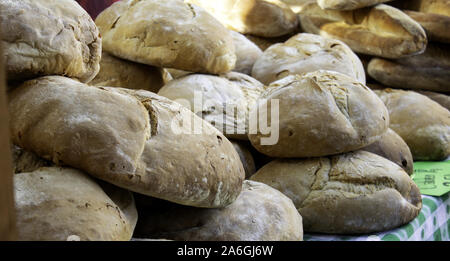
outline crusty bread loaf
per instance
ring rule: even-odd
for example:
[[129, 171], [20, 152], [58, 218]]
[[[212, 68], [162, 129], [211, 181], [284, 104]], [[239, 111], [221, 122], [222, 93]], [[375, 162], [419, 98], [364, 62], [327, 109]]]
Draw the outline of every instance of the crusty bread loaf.
[[391, 129], [387, 129], [389, 130], [383, 135], [382, 135], [381, 139], [362, 149], [362, 150], [370, 152], [376, 154], [389, 160], [395, 163], [404, 169], [404, 171], [410, 175], [414, 174], [413, 173], [413, 159], [412, 154], [408, 146], [405, 142], [396, 132]]
[[242, 141], [232, 140], [229, 142], [231, 142], [239, 155], [241, 161], [244, 167], [245, 173], [246, 175], [246, 179], [250, 178], [256, 171], [256, 167], [254, 159], [252, 154], [250, 151], [251, 144], [247, 141]]
[[[181, 206], [160, 201], [154, 202], [149, 207], [148, 198], [136, 198], [140, 215], [136, 232], [137, 238], [162, 238], [186, 241], [301, 241], [303, 238], [302, 219], [291, 200], [280, 192], [262, 183], [251, 181], [244, 181], [242, 192], [235, 202], [223, 209], [200, 209]], [[140, 207], [142, 200], [144, 204]]]
[[317, 0], [318, 5], [322, 8], [324, 9], [341, 10], [353, 10], [361, 8], [375, 5], [381, 3], [392, 1], [393, 0]]
[[388, 111], [376, 94], [360, 82], [340, 73], [329, 71], [317, 71], [310, 73], [286, 77], [271, 84], [258, 100], [258, 105], [249, 113], [256, 113], [256, 108], [260, 111], [267, 111], [267, 122], [277, 121], [272, 116], [272, 104], [274, 100], [278, 100], [279, 106], [278, 114], [279, 136], [278, 142], [273, 145], [262, 145], [262, 139], [274, 134], [264, 135], [259, 129], [257, 134], [249, 134], [249, 138], [255, 148], [262, 153], [272, 157], [313, 157], [337, 154], [356, 150], [365, 147], [378, 140], [387, 131], [389, 123]]
[[395, 60], [386, 60], [378, 58], [373, 58], [368, 65], [368, 74], [377, 81], [387, 86], [405, 89], [425, 90], [450, 93], [450, 74], [448, 73], [450, 69], [450, 51], [445, 44], [441, 44], [433, 43], [428, 45], [426, 50], [423, 54]]
[[254, 64], [258, 58], [262, 55], [262, 50], [256, 45], [251, 41], [241, 34], [237, 32], [230, 30], [233, 40], [235, 47], [237, 60], [236, 65], [233, 71], [238, 72], [245, 74], [250, 75]]
[[54, 167], [50, 168], [42, 168], [30, 173], [21, 173], [14, 176], [17, 217], [18, 239], [29, 241], [64, 241], [68, 240], [97, 241], [125, 241], [130, 240], [133, 233], [132, 225], [119, 207], [115, 204], [95, 181], [78, 170], [63, 168]]
[[387, 89], [375, 91], [380, 97], [386, 105], [389, 111], [391, 121], [390, 128], [400, 135], [408, 145], [412, 153], [414, 160], [424, 160], [437, 161], [446, 159], [450, 154], [450, 113], [449, 111], [427, 97], [412, 91]]
[[450, 16], [443, 15], [439, 14], [429, 13], [425, 13], [413, 11], [404, 10], [404, 12], [417, 22], [423, 27], [426, 32], [428, 39], [431, 41], [441, 42], [446, 43], [450, 43], [450, 30], [447, 29], [450, 28]]
[[421, 197], [419, 189], [408, 175], [397, 165], [392, 162], [377, 155], [364, 151], [351, 153], [330, 157], [306, 159], [275, 160], [262, 168], [250, 179], [267, 184], [280, 191], [292, 199], [303, 219], [303, 224], [305, 232], [314, 232], [340, 234], [352, 234], [377, 232], [392, 229], [407, 223], [414, 219], [420, 212], [422, 205]]
[[426, 96], [432, 100], [438, 103], [442, 106], [448, 110], [450, 110], [450, 96], [446, 94], [439, 93], [427, 91], [416, 91], [419, 93]]
[[[108, 87], [90, 87], [67, 78], [55, 76], [41, 78], [26, 82], [12, 92], [10, 97], [11, 127], [13, 143], [59, 165], [66, 165], [80, 169], [98, 178], [123, 188], [147, 195], [160, 198], [178, 203], [200, 207], [223, 207], [233, 202], [240, 192], [245, 173], [238, 155], [230, 142], [215, 128], [180, 105], [150, 92]], [[202, 129], [203, 133], [197, 134], [191, 129], [191, 125], [183, 124], [187, 120]]]
[[252, 76], [256, 79], [267, 85], [275, 81], [283, 78], [289, 75], [299, 74], [321, 70], [325, 70], [336, 71], [347, 75], [365, 84], [366, 80], [363, 65], [359, 59], [346, 44], [338, 40], [331, 39], [316, 35], [306, 33], [302, 33], [294, 36], [284, 43], [280, 44], [275, 44], [268, 48], [259, 59], [255, 62], [252, 72]]
[[100, 70], [96, 77], [88, 85], [100, 86], [117, 87], [132, 89], [140, 89], [150, 91], [155, 93], [171, 79], [170, 74], [164, 69], [143, 64], [136, 63], [118, 58], [103, 51], [100, 66]]
[[104, 50], [118, 57], [132, 61], [160, 67], [166, 67], [190, 71], [216, 74], [228, 72], [234, 68], [236, 60], [234, 47], [232, 38], [228, 30], [203, 9], [180, 0], [168, 0], [164, 1], [154, 0], [126, 0], [117, 2], [102, 12], [96, 19], [96, 23], [99, 28], [103, 38], [103, 44]]
[[305, 32], [318, 34], [343, 41], [354, 51], [360, 53], [388, 58], [398, 58], [420, 53], [425, 50], [427, 42], [426, 34], [422, 27], [414, 20], [400, 10], [384, 4], [350, 11], [324, 10], [314, 3], [308, 3], [299, 14], [302, 27]]
[[243, 140], [248, 140], [249, 111], [254, 105], [259, 96], [265, 89], [261, 83], [249, 76], [235, 72], [231, 72], [220, 76], [197, 74], [193, 74], [171, 81], [160, 90], [157, 94], [162, 96], [181, 103], [208, 122], [212, 124], [227, 137]]
[[203, 7], [223, 24], [230, 29], [245, 34], [250, 34], [265, 37], [276, 37], [288, 34], [294, 32], [298, 27], [298, 18], [294, 12], [285, 4], [281, 1], [277, 0], [217, 0], [213, 1], [209, 0], [187, 0], [187, 2]]
[[98, 73], [101, 54], [101, 41], [98, 29], [89, 15], [76, 1], [68, 0], [24, 0], [18, 1], [0, 0], [0, 26], [3, 33], [0, 39], [4, 46], [8, 80], [22, 80], [45, 75], [63, 75], [79, 79], [84, 82], [90, 81]]

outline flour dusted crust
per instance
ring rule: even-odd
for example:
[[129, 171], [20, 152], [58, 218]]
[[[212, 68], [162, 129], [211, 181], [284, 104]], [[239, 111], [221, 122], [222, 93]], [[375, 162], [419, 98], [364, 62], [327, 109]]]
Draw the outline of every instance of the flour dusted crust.
[[422, 90], [434, 91], [448, 93], [450, 92], [450, 74], [448, 73], [450, 69], [450, 51], [445, 44], [432, 43], [428, 45], [426, 50], [423, 54], [394, 60], [388, 60], [377, 58], [373, 58], [368, 65], [368, 74], [377, 81], [387, 86], [405, 89]]
[[396, 132], [391, 129], [387, 129], [389, 130], [383, 135], [382, 135], [381, 139], [362, 149], [362, 150], [370, 152], [376, 154], [389, 160], [395, 163], [404, 169], [404, 171], [410, 175], [414, 174], [413, 173], [413, 158], [410, 150], [408, 146], [405, 142]]
[[392, 1], [393, 0], [317, 0], [318, 5], [323, 9], [344, 10], [353, 10], [361, 8], [375, 5], [381, 3]]
[[322, 9], [315, 3], [307, 3], [299, 14], [302, 27], [305, 32], [312, 33], [340, 40], [347, 44], [355, 52], [387, 58], [399, 58], [421, 53], [425, 50], [427, 42], [426, 34], [422, 27], [415, 21], [407, 15], [398, 9], [384, 4], [380, 4], [375, 6], [349, 11], [326, 10]]
[[164, 1], [154, 0], [124, 0], [116, 3], [105, 10], [97, 17], [96, 22], [103, 37], [103, 46], [106, 51], [118, 57], [132, 61], [160, 67], [166, 67], [190, 71], [216, 74], [228, 72], [234, 68], [236, 60], [235, 51], [232, 38], [228, 30], [203, 9], [180, 0], [168, 0]]
[[311, 72], [318, 70], [325, 70], [336, 71], [347, 75], [365, 84], [366, 80], [363, 65], [354, 52], [345, 44], [338, 40], [330, 39], [317, 35], [302, 33], [291, 38], [283, 44], [275, 44], [268, 48], [259, 59], [255, 62], [252, 72], [252, 76], [266, 85], [289, 75]]
[[[291, 200], [280, 192], [262, 183], [251, 181], [244, 181], [241, 195], [230, 205], [221, 209], [200, 209], [181, 206], [164, 202], [156, 202], [150, 207], [139, 208], [141, 214], [136, 231], [137, 238], [162, 238], [185, 241], [303, 241], [302, 219]], [[142, 198], [143, 202], [150, 200]]]
[[397, 165], [392, 162], [377, 155], [363, 151], [359, 151], [336, 156], [311, 159], [281, 159], [273, 161], [259, 170], [251, 179], [255, 181], [262, 182], [280, 191], [292, 199], [303, 219], [304, 231], [309, 232], [314, 232], [340, 234], [349, 234], [370, 233], [392, 229], [407, 223], [414, 219], [420, 212], [422, 205], [421, 197], [419, 189], [407, 174]]
[[260, 96], [258, 105], [249, 113], [255, 113], [256, 107], [261, 111], [267, 110], [268, 122], [272, 122], [272, 100], [278, 100], [279, 106], [279, 138], [277, 143], [273, 145], [263, 145], [260, 140], [271, 135], [263, 135], [259, 129], [257, 134], [249, 134], [249, 138], [252, 144], [259, 152], [272, 157], [313, 157], [337, 154], [356, 150], [364, 147], [378, 140], [387, 130], [389, 123], [388, 111], [376, 94], [363, 84], [341, 73], [321, 70], [305, 74], [288, 76], [271, 84], [266, 91]]
[[8, 80], [23, 80], [45, 75], [64, 75], [88, 82], [98, 73], [101, 54], [101, 41], [98, 29], [89, 15], [76, 1], [68, 0], [24, 0], [18, 1], [0, 0], [0, 28], [3, 33], [0, 39], [3, 46]]
[[[26, 82], [11, 93], [9, 108], [11, 115], [11, 130], [13, 142], [19, 146], [59, 165], [67, 165], [80, 169], [93, 176], [123, 188], [147, 195], [160, 198], [178, 203], [200, 207], [222, 207], [228, 205], [239, 195], [245, 174], [242, 164], [232, 145], [219, 131], [178, 104], [150, 92], [108, 87], [90, 87], [67, 78], [56, 76], [52, 76]], [[196, 134], [183, 123], [183, 117], [188, 117], [204, 130], [203, 134]]]
[[48, 168], [41, 168], [29, 173], [22, 173], [14, 175], [15, 191], [15, 197], [17, 216], [18, 240], [33, 241], [64, 241], [68, 240], [97, 241], [130, 241], [133, 231], [132, 225], [122, 211], [93, 180], [78, 170], [54, 167]]
[[236, 65], [233, 71], [238, 72], [245, 74], [250, 75], [254, 64], [258, 58], [262, 55], [262, 50], [258, 46], [248, 39], [243, 35], [237, 32], [230, 30], [234, 42], [236, 53], [237, 60]]
[[[247, 75], [235, 72], [231, 72], [220, 76], [197, 74], [193, 74], [171, 81], [160, 90], [157, 94], [175, 101], [177, 101], [190, 109], [196, 114], [214, 126], [228, 137], [243, 140], [247, 140], [248, 130], [249, 112], [261, 93], [265, 90], [264, 86], [258, 81]], [[194, 104], [196, 96], [203, 104]], [[235, 114], [231, 111], [235, 107]], [[229, 111], [227, 114], [227, 107]]]
[[427, 97], [412, 91], [386, 89], [375, 91], [384, 102], [389, 111], [391, 121], [390, 126], [408, 145], [412, 153], [414, 160], [435, 161], [445, 160], [450, 154], [450, 112], [446, 109]]
[[155, 93], [171, 79], [170, 74], [164, 69], [143, 64], [136, 63], [115, 57], [105, 52], [103, 52], [100, 64], [100, 70], [96, 77], [88, 85], [100, 86], [117, 87], [132, 89], [140, 89], [155, 92]]
[[213, 1], [209, 0], [187, 0], [187, 2], [200, 6], [210, 13], [223, 24], [230, 29], [244, 34], [248, 34], [265, 37], [276, 37], [288, 34], [297, 30], [298, 26], [298, 19], [295, 13], [291, 10], [289, 6], [278, 0], [217, 0]]

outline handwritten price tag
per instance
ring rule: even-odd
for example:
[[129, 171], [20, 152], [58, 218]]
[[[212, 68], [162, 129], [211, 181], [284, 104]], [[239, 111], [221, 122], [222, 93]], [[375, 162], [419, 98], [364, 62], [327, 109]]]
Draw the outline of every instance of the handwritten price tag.
[[414, 173], [412, 177], [414, 181], [419, 188], [422, 194], [433, 196], [441, 196], [449, 192], [450, 192], [450, 161], [444, 161], [440, 162], [414, 162]]

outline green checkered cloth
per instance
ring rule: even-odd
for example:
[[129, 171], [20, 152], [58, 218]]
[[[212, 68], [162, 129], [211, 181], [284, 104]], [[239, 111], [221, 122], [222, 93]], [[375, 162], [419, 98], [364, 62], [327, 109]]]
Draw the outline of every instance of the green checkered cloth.
[[371, 235], [353, 236], [324, 235], [322, 234], [304, 234], [304, 241], [449, 241], [450, 223], [450, 195], [448, 193], [441, 197], [435, 197], [423, 195], [422, 194], [423, 206], [419, 216], [408, 224], [393, 230]]

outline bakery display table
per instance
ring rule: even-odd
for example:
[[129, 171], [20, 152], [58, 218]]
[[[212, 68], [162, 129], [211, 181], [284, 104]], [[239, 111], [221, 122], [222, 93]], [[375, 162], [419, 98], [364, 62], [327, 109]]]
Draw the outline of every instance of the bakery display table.
[[304, 234], [304, 241], [450, 241], [450, 197], [449, 192], [443, 196], [437, 197], [422, 195], [423, 205], [422, 209], [418, 217], [408, 224], [396, 229], [379, 233], [366, 235], [350, 236], [314, 234]]

